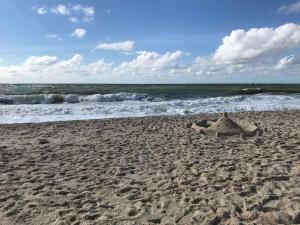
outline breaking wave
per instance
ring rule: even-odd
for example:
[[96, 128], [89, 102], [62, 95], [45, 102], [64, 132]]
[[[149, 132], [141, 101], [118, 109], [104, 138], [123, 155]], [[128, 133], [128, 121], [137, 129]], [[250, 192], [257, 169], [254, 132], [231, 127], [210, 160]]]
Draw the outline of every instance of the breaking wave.
[[96, 94], [84, 96], [84, 95], [69, 94], [65, 95], [57, 94], [48, 94], [26, 95], [4, 95], [0, 96], [0, 104], [48, 104], [69, 103], [92, 102], [111, 102], [124, 101], [135, 100], [142, 101], [153, 100], [155, 99], [150, 97], [145, 94], [131, 93], [121, 92], [123, 93], [109, 94]]
[[146, 94], [124, 93], [106, 94], [105, 95], [97, 94], [85, 96], [75, 95], [45, 95], [9, 96], [1, 97], [2, 104], [0, 104], [0, 123], [17, 123], [38, 122], [55, 121], [78, 120], [128, 117], [152, 116], [169, 115], [191, 115], [201, 113], [209, 113], [222, 112], [225, 110], [229, 112], [254, 111], [274, 111], [296, 109], [300, 109], [300, 94], [283, 94], [279, 95], [269, 94], [241, 95], [222, 97], [200, 97], [189, 99], [174, 99], [154, 98]]

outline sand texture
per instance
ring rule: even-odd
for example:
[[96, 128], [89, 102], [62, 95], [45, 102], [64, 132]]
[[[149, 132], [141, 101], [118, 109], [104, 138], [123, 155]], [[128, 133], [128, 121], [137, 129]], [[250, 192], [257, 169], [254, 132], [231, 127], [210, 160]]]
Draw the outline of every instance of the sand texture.
[[207, 114], [189, 117], [155, 117], [46, 123], [38, 124], [0, 125], [0, 225], [32, 225], [126, 224], [198, 224], [209, 225], [226, 224], [230, 225], [251, 224], [273, 225], [278, 224], [300, 224], [300, 110], [288, 112], [269, 112], [228, 114], [233, 118], [250, 120], [258, 123], [265, 131], [262, 136], [248, 137], [229, 137], [205, 136], [194, 131], [186, 124], [203, 119], [207, 119]]

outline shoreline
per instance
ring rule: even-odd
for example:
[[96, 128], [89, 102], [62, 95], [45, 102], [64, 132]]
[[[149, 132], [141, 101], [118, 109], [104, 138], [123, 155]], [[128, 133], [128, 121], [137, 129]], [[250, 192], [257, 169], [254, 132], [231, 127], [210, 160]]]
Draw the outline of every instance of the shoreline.
[[[178, 118], [185, 117], [189, 118], [200, 117], [217, 117], [223, 114], [225, 112], [210, 112], [206, 113], [189, 114], [185, 115], [153, 115], [145, 116], [121, 117], [102, 118], [96, 119], [87, 119], [63, 120], [51, 121], [33, 122], [11, 123], [0, 123], [0, 128], [1, 126], [10, 125], [18, 125], [41, 124], [41, 125], [45, 124], [52, 125], [50, 124], [60, 123], [85, 122], [93, 122], [109, 120], [124, 120], [128, 119], [131, 120], [137, 118], [135, 119], [154, 118], [152, 119], [159, 118], [167, 118], [180, 117]], [[233, 115], [246, 114], [244, 115], [266, 113], [294, 113], [300, 112], [300, 109], [289, 109], [285, 110], [279, 110], [273, 111], [269, 110], [263, 111], [249, 111], [229, 112], [227, 111], [228, 114]]]
[[299, 185], [300, 181], [300, 110], [249, 112], [228, 113], [232, 119], [247, 119], [253, 122], [258, 122], [260, 127], [267, 130], [261, 137], [241, 138], [236, 136], [225, 138], [207, 136], [196, 133], [185, 124], [208, 117], [216, 118], [219, 113], [182, 116], [156, 116], [120, 118], [16, 124], [0, 124], [0, 221], [4, 224], [28, 225], [89, 224], [239, 224], [284, 224], [299, 223], [300, 219]]

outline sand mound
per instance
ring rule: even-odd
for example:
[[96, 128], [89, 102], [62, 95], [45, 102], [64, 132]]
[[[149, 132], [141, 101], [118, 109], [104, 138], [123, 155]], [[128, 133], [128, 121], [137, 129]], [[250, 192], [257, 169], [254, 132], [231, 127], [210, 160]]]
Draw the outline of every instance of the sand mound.
[[203, 120], [192, 124], [192, 128], [199, 132], [203, 133], [204, 134], [221, 135], [225, 135], [227, 136], [240, 134], [247, 135], [254, 135], [258, 133], [261, 133], [261, 131], [256, 125], [251, 123], [247, 121], [234, 121], [230, 118], [228, 117], [227, 113], [224, 113], [224, 115], [216, 121], [207, 120]]

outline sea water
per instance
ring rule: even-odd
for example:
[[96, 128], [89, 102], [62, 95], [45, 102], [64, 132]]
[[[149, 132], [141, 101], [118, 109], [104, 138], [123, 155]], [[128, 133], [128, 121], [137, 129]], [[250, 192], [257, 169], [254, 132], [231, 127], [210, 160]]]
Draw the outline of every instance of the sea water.
[[201, 113], [254, 111], [273, 111], [295, 109], [300, 109], [300, 85], [294, 84], [265, 84], [261, 85], [253, 84], [204, 84], [182, 85], [111, 85], [89, 84], [0, 84], [0, 123], [4, 124], [11, 123], [20, 123], [95, 119], [129, 117], [153, 116], [166, 115], [189, 115]]

